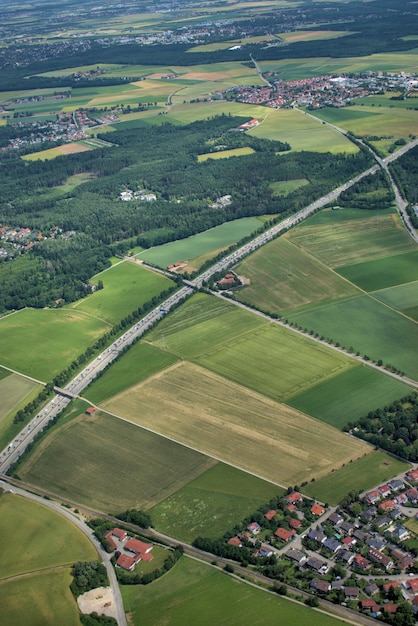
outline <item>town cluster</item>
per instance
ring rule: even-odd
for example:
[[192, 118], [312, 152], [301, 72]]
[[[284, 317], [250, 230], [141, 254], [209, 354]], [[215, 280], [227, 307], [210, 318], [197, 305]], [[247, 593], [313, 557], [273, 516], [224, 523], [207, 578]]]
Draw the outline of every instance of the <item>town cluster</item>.
[[64, 231], [60, 228], [56, 226], [52, 227], [45, 234], [37, 230], [33, 230], [27, 227], [11, 227], [6, 225], [0, 224], [0, 259], [12, 258], [19, 254], [26, 252], [42, 240], [59, 238], [68, 239], [74, 235], [75, 231]]
[[[285, 495], [286, 508], [293, 516], [284, 520], [281, 511], [272, 509], [265, 512], [262, 520], [249, 522], [244, 532], [229, 538], [228, 545], [239, 547], [254, 546], [253, 556], [275, 558], [277, 563], [282, 564], [277, 571], [279, 580], [339, 603], [345, 603], [349, 606], [373, 615], [385, 617], [409, 606], [409, 610], [418, 616], [418, 575], [417, 550], [408, 527], [418, 519], [418, 512], [413, 515], [418, 506], [418, 470], [411, 470], [401, 479], [396, 478], [358, 497], [353, 497], [342, 506], [330, 509], [308, 500], [298, 490]], [[278, 526], [272, 538], [270, 529], [276, 519]], [[318, 521], [307, 524], [307, 516], [311, 521], [312, 517]]]
[[343, 107], [349, 105], [354, 99], [376, 94], [382, 94], [388, 91], [402, 93], [405, 98], [412, 96], [418, 92], [418, 74], [404, 73], [368, 72], [357, 75], [328, 75], [291, 81], [284, 81], [280, 79], [278, 72], [268, 72], [263, 75], [269, 84], [262, 86], [238, 86], [218, 93], [231, 94], [237, 101], [250, 104], [260, 104], [274, 108], [288, 107], [297, 105], [315, 109], [326, 107]]

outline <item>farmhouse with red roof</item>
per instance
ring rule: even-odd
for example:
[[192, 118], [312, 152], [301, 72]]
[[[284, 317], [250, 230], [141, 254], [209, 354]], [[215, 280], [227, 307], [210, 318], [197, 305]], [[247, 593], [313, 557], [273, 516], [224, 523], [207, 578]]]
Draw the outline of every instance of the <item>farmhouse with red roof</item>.
[[290, 541], [294, 536], [296, 534], [295, 530], [288, 530], [284, 528], [278, 528], [275, 532], [275, 536], [285, 543]]

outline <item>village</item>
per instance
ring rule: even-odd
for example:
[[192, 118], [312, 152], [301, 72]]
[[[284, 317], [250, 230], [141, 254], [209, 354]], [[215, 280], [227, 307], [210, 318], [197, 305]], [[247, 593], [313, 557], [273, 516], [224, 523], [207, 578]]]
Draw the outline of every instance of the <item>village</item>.
[[[364, 494], [350, 498], [337, 508], [309, 500], [298, 491], [289, 491], [284, 497], [284, 511], [278, 509], [269, 509], [260, 517], [259, 513], [253, 515], [258, 519], [248, 523], [244, 531], [230, 537], [227, 544], [239, 549], [251, 547], [258, 561], [270, 564], [275, 577], [281, 582], [296, 587], [332, 601], [383, 619], [394, 614], [407, 603], [412, 609], [414, 614], [418, 616], [418, 578], [417, 547], [408, 527], [418, 518], [418, 469], [408, 471], [402, 478], [396, 478]], [[278, 526], [272, 535], [270, 530], [276, 526]]]
[[0, 246], [0, 260], [10, 259], [14, 258], [17, 254], [21, 254], [28, 251], [41, 241], [48, 239], [54, 239], [59, 238], [67, 240], [76, 234], [74, 231], [66, 231], [56, 226], [52, 227], [45, 233], [25, 227], [11, 227], [0, 223], [0, 242], [2, 242]]

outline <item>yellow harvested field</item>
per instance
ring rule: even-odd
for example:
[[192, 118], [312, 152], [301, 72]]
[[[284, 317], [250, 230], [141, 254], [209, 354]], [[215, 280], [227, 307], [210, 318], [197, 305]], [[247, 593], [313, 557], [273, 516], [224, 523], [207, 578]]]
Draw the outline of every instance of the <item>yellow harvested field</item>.
[[293, 484], [328, 474], [332, 470], [372, 449], [363, 442], [352, 438], [332, 427], [284, 405], [278, 403], [191, 363], [180, 362], [116, 396], [102, 405], [105, 410], [187, 445], [209, 455], [281, 485]]

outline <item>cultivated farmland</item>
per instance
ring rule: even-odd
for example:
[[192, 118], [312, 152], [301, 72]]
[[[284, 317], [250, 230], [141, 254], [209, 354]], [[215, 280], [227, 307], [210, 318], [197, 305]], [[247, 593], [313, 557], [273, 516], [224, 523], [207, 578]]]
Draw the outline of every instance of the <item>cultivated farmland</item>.
[[359, 365], [296, 396], [287, 401], [289, 405], [297, 409], [340, 429], [350, 421], [356, 421], [370, 411], [389, 404], [395, 400], [407, 395], [411, 390], [408, 386], [384, 374], [363, 365]]
[[[418, 377], [418, 366], [416, 356], [416, 347], [418, 343], [418, 327], [416, 323], [373, 299], [367, 296], [360, 296], [347, 301], [317, 308], [308, 312], [293, 315], [289, 314], [289, 318], [303, 327], [311, 329], [326, 337], [331, 338], [347, 348], [351, 347], [375, 360], [381, 359], [383, 363], [393, 365], [415, 379]], [[352, 322], [347, 324], [347, 319]]]
[[341, 278], [308, 253], [282, 237], [271, 242], [241, 262], [236, 270], [238, 274], [248, 278], [250, 282], [248, 286], [235, 292], [236, 296], [240, 301], [271, 312], [277, 312], [314, 302], [325, 300], [329, 301], [357, 293], [357, 288]]
[[[249, 235], [260, 227], [262, 222], [257, 218], [242, 218], [228, 222], [199, 234], [191, 236], [187, 238], [165, 244], [146, 250], [142, 251], [135, 256], [145, 261], [153, 263], [162, 267], [173, 264], [176, 262], [189, 261], [204, 254], [213, 253], [232, 244]], [[193, 262], [189, 264], [195, 266]], [[186, 268], [190, 271], [190, 266]]]
[[91, 282], [97, 285], [100, 279], [103, 284], [103, 289], [95, 292], [89, 296], [79, 300], [69, 307], [93, 316], [110, 323], [116, 323], [151, 299], [174, 284], [167, 278], [136, 263], [127, 261], [115, 265], [94, 277]]
[[374, 292], [372, 295], [379, 300], [400, 311], [412, 318], [418, 321], [418, 281]]
[[[353, 265], [349, 265], [338, 268], [338, 273], [367, 291], [371, 291], [378, 290], [418, 280], [418, 251], [416, 251], [405, 254], [400, 254]], [[417, 299], [414, 304], [418, 304]]]
[[415, 245], [411, 239], [404, 230], [398, 217], [394, 214], [365, 214], [364, 220], [353, 219], [343, 220], [344, 210], [328, 212], [326, 216], [327, 223], [316, 223], [310, 220], [286, 235], [290, 241], [313, 255], [333, 268], [356, 264], [376, 259], [415, 251]]
[[194, 361], [205, 367], [240, 384], [280, 401], [354, 365], [350, 359], [310, 340], [294, 333], [253, 314], [241, 310], [227, 302], [200, 294], [191, 299], [155, 328], [148, 337], [152, 343], [175, 354], [180, 357]]
[[[149, 508], [178, 489], [212, 465], [213, 461], [193, 451], [111, 416], [97, 414], [93, 417], [81, 416], [50, 432], [46, 438], [19, 469], [19, 476], [60, 496], [88, 505], [105, 512], [116, 512], [130, 508]], [[59, 465], [60, 472], [55, 471]]]
[[363, 492], [373, 487], [410, 468], [409, 464], [394, 458], [381, 451], [374, 451], [369, 454], [362, 457], [355, 461], [336, 470], [318, 481], [311, 483], [304, 488], [305, 493], [323, 502], [327, 502], [336, 506], [350, 490]]
[[296, 483], [326, 474], [342, 460], [346, 462], [370, 449], [362, 442], [354, 440], [347, 447], [347, 436], [319, 421], [308, 417], [195, 365], [183, 361], [104, 403], [104, 408], [201, 451], [273, 482], [283, 485]]
[[[0, 363], [43, 381], [47, 381], [60, 372], [100, 336], [110, 328], [108, 324], [83, 313], [72, 310], [60, 309], [25, 309], [0, 319]], [[20, 341], [15, 341], [18, 336]]]
[[217, 538], [233, 527], [263, 504], [283, 492], [277, 486], [222, 463], [218, 463], [152, 509], [151, 514], [154, 527], [170, 536], [174, 536], [180, 540], [191, 542], [198, 536]]
[[[273, 623], [278, 623], [282, 626], [312, 626], [313, 615], [312, 610], [304, 606], [244, 584], [214, 569], [190, 559], [182, 558], [175, 568], [150, 586], [123, 586], [122, 591], [125, 609], [131, 616], [133, 626], [166, 626], [168, 614], [172, 624], [197, 623], [201, 626], [255, 626], [267, 626]], [[321, 626], [342, 626], [344, 622], [321, 613], [320, 620]]]

